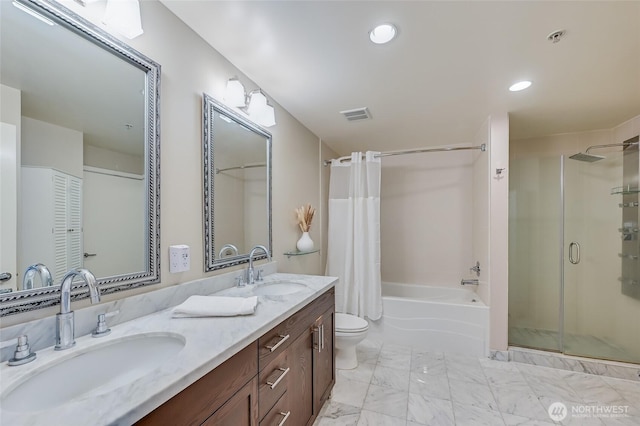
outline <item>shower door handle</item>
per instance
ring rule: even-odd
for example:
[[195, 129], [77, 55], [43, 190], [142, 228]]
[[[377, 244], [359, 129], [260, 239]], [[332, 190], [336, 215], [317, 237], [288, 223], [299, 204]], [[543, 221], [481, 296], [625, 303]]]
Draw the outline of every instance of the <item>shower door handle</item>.
[[[569, 246], [569, 259], [570, 263], [574, 264], [578, 264], [580, 261], [580, 245], [576, 242], [571, 242]], [[575, 250], [575, 255], [574, 252], [574, 248]]]

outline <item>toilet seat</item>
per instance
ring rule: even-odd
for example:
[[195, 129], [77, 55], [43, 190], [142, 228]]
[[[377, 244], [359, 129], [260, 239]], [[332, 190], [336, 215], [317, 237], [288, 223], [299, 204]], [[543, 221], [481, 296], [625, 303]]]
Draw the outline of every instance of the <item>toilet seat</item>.
[[369, 325], [367, 321], [354, 315], [341, 313], [335, 313], [335, 328], [336, 332], [343, 333], [361, 333], [367, 330]]

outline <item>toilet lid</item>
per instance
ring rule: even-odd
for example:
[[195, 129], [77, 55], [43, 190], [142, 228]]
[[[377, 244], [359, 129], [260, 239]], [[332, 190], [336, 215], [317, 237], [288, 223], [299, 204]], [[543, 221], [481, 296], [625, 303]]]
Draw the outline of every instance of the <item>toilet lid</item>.
[[360, 332], [368, 329], [368, 325], [367, 321], [354, 315], [341, 313], [335, 313], [335, 327], [336, 331], [345, 332]]

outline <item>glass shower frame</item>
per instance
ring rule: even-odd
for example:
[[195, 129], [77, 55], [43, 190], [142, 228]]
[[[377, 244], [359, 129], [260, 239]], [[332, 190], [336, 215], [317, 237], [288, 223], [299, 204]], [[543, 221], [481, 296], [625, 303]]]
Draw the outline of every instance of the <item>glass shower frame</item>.
[[[621, 231], [621, 217], [618, 206], [620, 200], [611, 194], [611, 188], [620, 184], [622, 177], [622, 153], [611, 153], [601, 164], [582, 163], [565, 156], [541, 159], [535, 165], [538, 169], [539, 189], [549, 192], [549, 188], [542, 189], [546, 170], [558, 182], [556, 203], [561, 207], [549, 206], [549, 215], [558, 214], [557, 238], [548, 244], [548, 253], [539, 253], [529, 257], [545, 258], [546, 266], [552, 266], [551, 257], [555, 256], [559, 267], [557, 278], [542, 284], [530, 279], [527, 284], [537, 287], [544, 285], [556, 287], [557, 291], [546, 290], [548, 303], [541, 303], [539, 293], [544, 292], [538, 288], [524, 289], [515, 279], [518, 272], [510, 270], [510, 313], [509, 344], [585, 357], [639, 363], [640, 359], [640, 318], [623, 318], [625, 311], [627, 316], [632, 315], [635, 302], [620, 292], [620, 235], [607, 233]], [[513, 289], [526, 292], [529, 310], [518, 319], [511, 315], [512, 307], [523, 306], [517, 304], [518, 294], [512, 295]], [[517, 231], [511, 243], [528, 244], [517, 239], [528, 233], [535, 234], [537, 228], [544, 228], [544, 218], [523, 223], [531, 227], [530, 231]], [[525, 257], [533, 253], [517, 248], [522, 264], [537, 260]], [[516, 324], [523, 323], [524, 327], [512, 327], [512, 318]], [[536, 323], [546, 322], [546, 327], [536, 328]], [[597, 252], [605, 246], [608, 251], [601, 253]], [[537, 231], [549, 233], [555, 228]], [[546, 200], [551, 200], [555, 194], [549, 194]], [[602, 194], [595, 201], [594, 193]], [[542, 209], [538, 211], [543, 217], [546, 212]], [[547, 219], [547, 229], [553, 227]], [[551, 267], [551, 274], [555, 273], [556, 267]], [[511, 223], [510, 238], [514, 227]], [[555, 162], [555, 169], [549, 166]], [[592, 187], [596, 181], [598, 188]], [[510, 249], [510, 257], [515, 253]], [[623, 328], [629, 329], [625, 335]]]

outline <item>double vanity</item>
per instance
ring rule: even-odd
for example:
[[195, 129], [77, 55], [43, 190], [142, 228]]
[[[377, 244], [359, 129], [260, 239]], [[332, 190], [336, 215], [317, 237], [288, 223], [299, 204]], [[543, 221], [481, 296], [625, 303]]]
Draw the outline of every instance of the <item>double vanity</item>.
[[[0, 423], [32, 425], [50, 424], [52, 418], [65, 425], [139, 424], [143, 425], [166, 424], [167, 419], [176, 424], [257, 425], [303, 425], [312, 423], [335, 383], [333, 342], [334, 338], [335, 278], [274, 273], [252, 286], [232, 287], [234, 272], [165, 289], [163, 295], [155, 295], [158, 304], [179, 303], [195, 292], [202, 293], [208, 281], [217, 283], [209, 288], [226, 287], [210, 295], [238, 297], [259, 296], [256, 311], [253, 315], [230, 317], [172, 318], [172, 307], [112, 326], [110, 335], [100, 338], [78, 337], [74, 348], [55, 352], [52, 347], [37, 351], [37, 359], [29, 364], [11, 367], [4, 363], [0, 368]], [[121, 310], [135, 308], [135, 303], [149, 304], [141, 294], [118, 306]], [[95, 311], [106, 304], [83, 309]]]
[[[202, 199], [204, 274], [246, 264], [250, 267], [180, 284], [178, 264], [161, 265], [160, 259], [177, 247], [160, 246], [160, 105], [192, 104], [193, 93], [169, 90], [170, 97], [160, 100], [161, 65], [54, 0], [20, 0], [0, 3], [3, 41], [2, 73], [14, 85], [0, 87], [13, 101], [0, 117], [4, 131], [22, 152], [31, 153], [15, 159], [14, 212], [22, 214], [18, 230], [13, 222], [10, 227], [16, 260], [0, 272], [0, 316], [43, 317], [32, 311], [60, 305], [60, 314], [20, 323], [12, 319], [3, 325], [0, 346], [0, 425], [129, 425], [133, 424], [310, 425], [335, 384], [334, 330], [334, 278], [276, 273], [276, 262], [262, 263], [264, 279], [252, 262], [273, 257], [272, 200], [272, 134], [236, 108], [231, 108], [202, 93]], [[258, 296], [255, 314], [232, 317], [172, 318], [172, 309], [193, 295]], [[34, 197], [25, 184], [33, 168], [58, 178], [59, 186], [51, 205], [69, 207], [56, 209], [24, 204]], [[79, 75], [89, 75], [105, 89], [101, 95], [76, 90]], [[48, 279], [20, 281], [24, 272], [41, 263], [52, 269]], [[65, 120], [26, 114], [42, 105], [66, 105], [56, 110]], [[90, 292], [97, 300], [97, 288], [112, 301], [71, 311]], [[104, 117], [121, 117], [127, 132], [101, 130]], [[96, 275], [94, 284], [66, 278], [67, 271], [87, 270]], [[115, 300], [114, 293], [158, 284], [159, 289]], [[56, 52], [55, 66], [73, 64], [73, 72], [58, 72], [40, 51]], [[172, 239], [179, 235], [192, 245], [201, 243], [176, 222]], [[31, 11], [55, 23], [46, 33]], [[167, 198], [183, 211], [194, 207], [182, 204], [182, 198]], [[53, 227], [56, 246], [42, 241]], [[145, 7], [165, 14], [163, 7], [150, 1]], [[21, 81], [39, 82], [37, 88], [22, 86]], [[75, 93], [88, 94], [81, 99], [63, 97]], [[36, 224], [44, 225], [43, 232], [34, 232]], [[165, 123], [182, 119], [169, 116]], [[227, 72], [227, 61], [219, 68]]]

